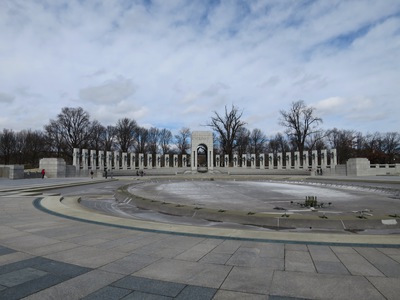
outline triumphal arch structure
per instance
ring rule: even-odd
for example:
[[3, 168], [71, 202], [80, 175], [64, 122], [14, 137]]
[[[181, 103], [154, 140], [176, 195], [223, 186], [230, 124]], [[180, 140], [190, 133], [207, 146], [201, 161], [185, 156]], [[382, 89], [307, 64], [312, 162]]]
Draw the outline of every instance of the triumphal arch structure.
[[213, 152], [213, 135], [211, 131], [193, 131], [191, 138], [191, 167], [192, 171], [202, 170], [206, 171], [209, 170], [213, 170], [213, 164], [214, 166], [213, 157], [214, 157]]

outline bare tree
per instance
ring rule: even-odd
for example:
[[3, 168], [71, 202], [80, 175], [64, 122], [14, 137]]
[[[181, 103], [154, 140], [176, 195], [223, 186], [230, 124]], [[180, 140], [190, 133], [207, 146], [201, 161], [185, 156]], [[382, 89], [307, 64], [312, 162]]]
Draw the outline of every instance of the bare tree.
[[148, 129], [147, 129], [143, 127], [138, 127], [138, 128], [135, 135], [135, 142], [134, 146], [136, 153], [144, 153], [147, 151], [148, 141], [148, 137], [149, 133]]
[[172, 134], [170, 130], [163, 128], [165, 129], [160, 130], [160, 140], [159, 140], [163, 154], [167, 154], [168, 153], [170, 149], [170, 145], [172, 141]]
[[151, 154], [156, 155], [158, 152], [158, 147], [160, 136], [160, 130], [154, 127], [151, 127], [148, 131], [148, 150]]
[[240, 112], [237, 107], [233, 106], [229, 112], [225, 105], [225, 112], [223, 116], [214, 111], [215, 116], [211, 117], [211, 122], [206, 126], [208, 126], [218, 133], [221, 147], [224, 153], [229, 155], [229, 161], [233, 161], [232, 160], [233, 151], [236, 145], [236, 140], [238, 132], [242, 127], [247, 123], [241, 120], [243, 112]]
[[[239, 158], [239, 162], [241, 160], [244, 154], [247, 154], [247, 149], [248, 151], [250, 141], [250, 137], [251, 133], [250, 132], [247, 128], [243, 127], [242, 127], [238, 130], [236, 140], [236, 150]], [[246, 165], [247, 162], [246, 161], [242, 161], [242, 164]]]
[[288, 136], [296, 145], [300, 153], [300, 157], [302, 157], [305, 145], [305, 142], [308, 137], [321, 131], [318, 126], [322, 123], [322, 119], [314, 115], [315, 111], [314, 107], [307, 107], [303, 100], [301, 100], [292, 103], [288, 111], [280, 110], [281, 118], [279, 124], [287, 128], [286, 129], [285, 132]]
[[16, 137], [14, 131], [7, 129], [3, 129], [3, 131], [0, 136], [0, 154], [4, 163], [4, 164], [8, 164], [12, 163], [12, 157], [15, 152], [16, 146]]
[[189, 128], [183, 127], [179, 132], [179, 134], [175, 135], [175, 142], [178, 149], [178, 154], [186, 154], [190, 147], [189, 141], [190, 135], [191, 137], [191, 132]]
[[384, 135], [383, 139], [384, 143], [384, 149], [387, 156], [387, 163], [395, 163], [396, 159], [395, 161], [396, 156], [399, 156], [400, 152], [400, 134], [396, 132], [389, 132]]
[[89, 113], [83, 110], [81, 107], [75, 108], [63, 107], [61, 113], [57, 116], [57, 120], [50, 120], [50, 125], [45, 127], [46, 130], [51, 130], [46, 133], [57, 135], [57, 137], [61, 136], [62, 138], [61, 147], [63, 148], [64, 154], [70, 158], [72, 158], [73, 148], [86, 148], [90, 143], [92, 136], [93, 129]]
[[123, 118], [119, 120], [118, 121], [115, 130], [116, 145], [120, 151], [124, 152], [128, 152], [132, 147], [134, 143], [135, 132], [136, 132], [138, 126], [135, 120], [132, 120], [128, 118]]
[[337, 153], [337, 159], [339, 164], [343, 164], [350, 158], [355, 157], [355, 149], [354, 149], [357, 138], [356, 132], [352, 130], [340, 130], [336, 128], [327, 131], [327, 138], [329, 142], [331, 148], [336, 149]]
[[257, 129], [253, 129], [250, 135], [249, 140], [250, 152], [255, 154], [258, 157], [259, 154], [262, 153], [265, 148], [265, 144], [267, 140], [266, 136], [261, 130], [256, 128]]

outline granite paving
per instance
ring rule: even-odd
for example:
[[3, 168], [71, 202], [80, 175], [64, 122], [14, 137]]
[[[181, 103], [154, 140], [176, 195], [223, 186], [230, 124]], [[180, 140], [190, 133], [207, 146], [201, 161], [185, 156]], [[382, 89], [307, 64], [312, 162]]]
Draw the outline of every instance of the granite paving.
[[[47, 196], [36, 196], [2, 193], [0, 185], [0, 299], [243, 299], [270, 299], [274, 300], [315, 299], [400, 299], [400, 240], [398, 235], [393, 235], [394, 245], [383, 245], [374, 243], [362, 245], [350, 245], [324, 242], [318, 243], [255, 239], [253, 231], [248, 239], [236, 238], [233, 229], [232, 236], [211, 236], [174, 233], [169, 224], [168, 234], [158, 230], [146, 230], [110, 225], [102, 222], [94, 223], [70, 218], [40, 210], [33, 203]], [[100, 182], [90, 188], [102, 192], [105, 182]], [[166, 224], [159, 223], [161, 230]]]

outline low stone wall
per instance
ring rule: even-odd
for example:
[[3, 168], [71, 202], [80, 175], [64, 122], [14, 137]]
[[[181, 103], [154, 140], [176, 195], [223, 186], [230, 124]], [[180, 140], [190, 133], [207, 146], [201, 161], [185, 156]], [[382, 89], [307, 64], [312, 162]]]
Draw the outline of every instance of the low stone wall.
[[22, 165], [0, 165], [0, 177], [4, 178], [13, 179], [23, 179], [24, 177], [24, 166]]

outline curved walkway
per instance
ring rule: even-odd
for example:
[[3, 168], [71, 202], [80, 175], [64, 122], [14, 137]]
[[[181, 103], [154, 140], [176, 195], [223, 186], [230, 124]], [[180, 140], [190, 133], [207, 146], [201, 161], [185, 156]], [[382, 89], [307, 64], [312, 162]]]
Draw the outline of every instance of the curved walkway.
[[[2, 180], [0, 184], [0, 299], [7, 299], [136, 299], [239, 299], [397, 299], [400, 292], [400, 241], [398, 235], [380, 236], [336, 235], [327, 240], [324, 234], [318, 234], [318, 241], [304, 235], [273, 233], [278, 243], [272, 241], [270, 232], [234, 230], [235, 235], [226, 230], [170, 225], [149, 222], [131, 223], [124, 219], [98, 214], [93, 219], [93, 213], [76, 207], [76, 198], [67, 198], [60, 203], [60, 196], [49, 193], [38, 195], [41, 189], [46, 189], [55, 182], [50, 180], [33, 184], [27, 181], [18, 187], [11, 187], [14, 181], [6, 183]], [[64, 180], [66, 185], [87, 183], [87, 179]], [[51, 214], [35, 208], [33, 204], [40, 202], [41, 206], [53, 211]], [[361, 237], [366, 240], [356, 240]]]

